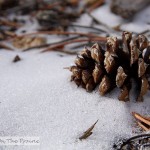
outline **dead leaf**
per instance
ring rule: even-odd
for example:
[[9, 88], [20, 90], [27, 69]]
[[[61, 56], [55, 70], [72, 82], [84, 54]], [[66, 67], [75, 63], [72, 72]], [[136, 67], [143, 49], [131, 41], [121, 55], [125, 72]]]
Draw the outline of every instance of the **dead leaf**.
[[13, 39], [13, 46], [20, 49], [26, 49], [31, 47], [38, 46], [45, 44], [46, 44], [46, 38], [42, 37], [31, 37], [25, 36], [23, 37], [19, 36], [21, 37], [17, 37]]

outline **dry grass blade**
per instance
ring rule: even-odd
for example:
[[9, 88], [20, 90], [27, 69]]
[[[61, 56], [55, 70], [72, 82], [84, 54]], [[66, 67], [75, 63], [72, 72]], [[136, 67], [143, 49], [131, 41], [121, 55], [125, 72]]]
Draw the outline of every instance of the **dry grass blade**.
[[79, 137], [80, 140], [87, 139], [92, 133], [93, 128], [94, 128], [98, 121], [98, 119], [92, 126], [85, 131], [81, 137]]
[[143, 129], [146, 131], [150, 130], [150, 118], [148, 117], [146, 117], [134, 112], [132, 112], [132, 114], [134, 117], [134, 118], [138, 120], [138, 125]]

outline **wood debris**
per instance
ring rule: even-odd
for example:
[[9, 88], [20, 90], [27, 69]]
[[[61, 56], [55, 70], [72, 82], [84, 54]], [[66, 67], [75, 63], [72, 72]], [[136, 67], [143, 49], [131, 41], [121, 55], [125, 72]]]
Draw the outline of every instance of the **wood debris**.
[[133, 117], [137, 120], [137, 124], [145, 131], [150, 131], [150, 117], [146, 117], [139, 114], [135, 112], [132, 112]]
[[27, 37], [29, 36], [25, 37], [20, 36], [19, 38], [19, 36], [13, 39], [13, 46], [20, 49], [26, 49], [31, 47], [38, 46], [45, 44], [46, 44], [46, 38], [42, 37]]
[[15, 63], [21, 60], [20, 56], [18, 55], [16, 55], [13, 60], [14, 64]]
[[92, 131], [97, 123], [99, 121], [97, 120], [93, 125], [84, 132], [82, 136], [79, 137], [80, 140], [87, 139], [93, 132]]

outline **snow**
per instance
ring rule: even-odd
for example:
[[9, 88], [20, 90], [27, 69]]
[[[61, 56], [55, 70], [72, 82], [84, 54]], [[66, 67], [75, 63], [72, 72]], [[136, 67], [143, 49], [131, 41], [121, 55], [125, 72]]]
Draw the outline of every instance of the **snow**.
[[92, 15], [96, 17], [95, 18], [102, 22], [103, 23], [104, 23], [109, 26], [112, 27], [117, 25], [121, 23], [123, 20], [121, 17], [119, 17], [111, 12], [109, 6], [110, 5], [104, 5], [99, 9], [97, 9], [92, 12]]
[[[88, 93], [84, 90], [80, 88], [77, 88], [75, 84], [69, 81], [70, 77], [70, 71], [62, 69], [71, 64], [75, 58], [75, 56], [67, 56], [61, 57], [56, 53], [52, 52], [42, 54], [36, 51], [28, 52], [20, 52], [0, 51], [1, 56], [0, 71], [1, 76], [0, 81], [1, 84], [0, 89], [1, 108], [0, 109], [1, 118], [0, 123], [1, 128], [0, 131], [0, 136], [39, 136], [41, 141], [40, 147], [34, 146], [27, 147], [20, 146], [13, 148], [16, 150], [32, 150], [36, 149], [45, 150], [71, 150], [69, 149], [82, 150], [101, 149], [105, 150], [110, 149], [116, 137], [127, 137], [132, 135], [132, 128], [133, 120], [130, 112], [137, 111], [140, 113], [148, 113], [150, 109], [148, 101], [148, 97], [146, 97], [144, 103], [137, 103], [131, 102], [125, 103], [117, 100], [116, 94], [112, 93], [107, 95], [104, 97], [99, 96], [98, 91], [90, 93]], [[93, 124], [97, 120], [99, 120], [94, 130], [93, 135], [84, 141], [79, 141], [78, 138], [83, 132]], [[11, 62], [13, 58], [17, 53], [23, 59], [19, 62], [15, 63]], [[12, 149], [12, 147], [7, 147], [7, 150]]]
[[[63, 54], [60, 57], [60, 53], [54, 52], [40, 53], [36, 50], [26, 52], [1, 50], [0, 53], [0, 118], [0, 136], [35, 136], [40, 137], [40, 146], [0, 146], [0, 150], [68, 150], [110, 150], [113, 144], [117, 139], [127, 137], [134, 135], [135, 128], [134, 127], [134, 121], [132, 117], [131, 112], [135, 111], [142, 114], [150, 114], [150, 102], [149, 104], [150, 91], [145, 97], [143, 103], [135, 103], [134, 91], [131, 92], [131, 101], [126, 103], [118, 101], [117, 96], [119, 92], [116, 88], [113, 92], [102, 97], [98, 94], [98, 89], [92, 93], [88, 93], [83, 89], [78, 87], [72, 82], [70, 82], [70, 72], [63, 68], [69, 66], [73, 63], [76, 56], [72, 56]], [[91, 136], [87, 139], [82, 141], [78, 140], [82, 133], [92, 125], [97, 120], [99, 120], [95, 127]], [[108, 18], [110, 18], [107, 6], [103, 6], [99, 10], [99, 14], [102, 10], [107, 17], [102, 17], [104, 23], [109, 25]], [[111, 21], [113, 26], [120, 22], [121, 18], [112, 14], [111, 15]], [[12, 63], [13, 58], [18, 54], [23, 59], [16, 63]], [[86, 17], [88, 24], [91, 20]], [[81, 20], [84, 21], [83, 17]]]

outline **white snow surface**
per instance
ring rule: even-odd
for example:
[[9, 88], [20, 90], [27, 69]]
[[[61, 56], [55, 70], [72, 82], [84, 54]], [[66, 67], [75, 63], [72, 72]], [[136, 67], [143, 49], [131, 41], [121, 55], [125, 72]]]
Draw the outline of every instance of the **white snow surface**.
[[[117, 96], [119, 92], [117, 89], [103, 97], [99, 96], [98, 89], [89, 94], [83, 89], [79, 87], [79, 88], [72, 82], [70, 80], [71, 73], [63, 67], [69, 67], [73, 63], [76, 56], [72, 56], [63, 54], [62, 58], [58, 52], [40, 53], [36, 50], [26, 52], [1, 50], [0, 53], [0, 119], [0, 136], [35, 136], [40, 137], [40, 146], [0, 146], [0, 150], [111, 150], [114, 142], [118, 139], [135, 135], [134, 130], [135, 132], [134, 121], [131, 112], [135, 111], [142, 114], [150, 114], [150, 105], [149, 101], [150, 91], [145, 97], [143, 103], [135, 103], [134, 91], [131, 92], [131, 101], [126, 103], [118, 101]], [[78, 139], [84, 131], [88, 129], [96, 120], [99, 120], [94, 129], [92, 134], [88, 139], [80, 141]], [[111, 19], [112, 25], [116, 25], [117, 19], [120, 23], [121, 18], [114, 15]], [[18, 54], [23, 59], [16, 63], [12, 63], [13, 58]], [[104, 7], [100, 8], [100, 13], [102, 10], [107, 13], [108, 9]], [[103, 19], [104, 23], [109, 24], [107, 18]], [[86, 17], [87, 20], [91, 21]], [[84, 21], [83, 17], [81, 20]]]
[[[1, 116], [0, 123], [0, 136], [39, 136], [41, 141], [40, 147], [34, 146], [15, 146], [14, 150], [38, 150], [36, 149], [45, 150], [68, 150], [72, 149], [77, 150], [91, 150], [96, 149], [105, 150], [109, 150], [116, 138], [131, 136], [133, 131], [133, 122], [131, 112], [134, 111], [145, 114], [150, 112], [149, 101], [148, 95], [143, 103], [136, 103], [132, 101], [127, 103], [118, 101], [116, 96], [117, 90], [103, 97], [99, 96], [98, 91], [90, 93], [88, 93], [84, 90], [80, 88], [77, 88], [75, 84], [69, 81], [71, 73], [63, 68], [71, 64], [75, 58], [75, 56], [67, 56], [61, 57], [56, 53], [53, 52], [49, 53], [40, 53], [35, 51], [23, 53], [5, 51], [0, 51], [1, 60], [0, 67], [0, 72], [1, 76], [0, 81], [1, 84], [0, 89], [0, 112]], [[97, 120], [99, 120], [91, 136], [86, 141], [79, 141], [78, 138], [83, 132], [93, 124]], [[16, 53], [20, 55], [22, 61], [15, 63], [11, 62]], [[1, 149], [12, 150], [13, 146], [4, 147]]]

